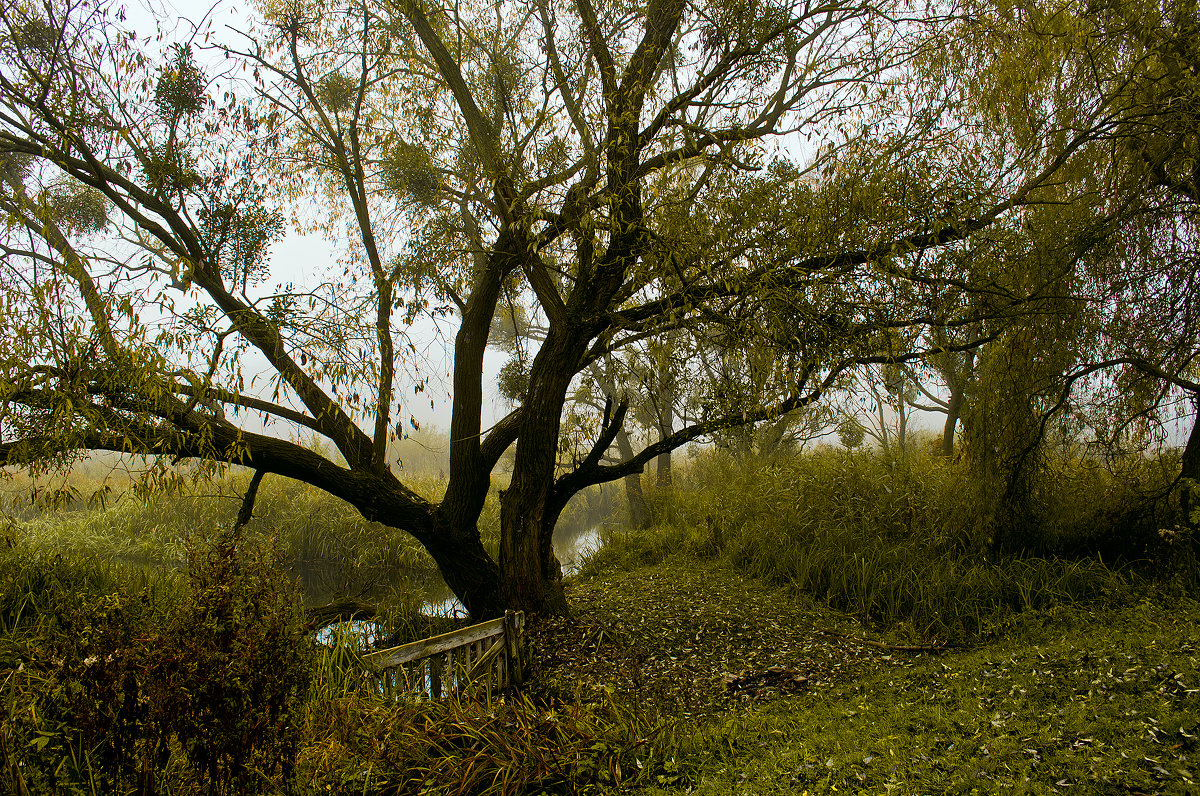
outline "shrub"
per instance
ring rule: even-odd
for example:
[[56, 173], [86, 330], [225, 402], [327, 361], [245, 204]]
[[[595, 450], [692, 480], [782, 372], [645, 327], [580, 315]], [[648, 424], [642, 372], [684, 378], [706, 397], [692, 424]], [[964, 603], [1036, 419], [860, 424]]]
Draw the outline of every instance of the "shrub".
[[200, 777], [219, 789], [234, 793], [257, 792], [266, 782], [264, 774], [290, 780], [298, 742], [298, 714], [310, 677], [310, 651], [302, 629], [295, 590], [260, 551], [243, 549], [234, 535], [223, 535], [209, 551], [194, 557], [190, 565], [191, 599], [174, 610], [153, 657], [150, 701], [155, 705], [160, 734], [173, 736]]
[[[299, 739], [298, 727], [310, 672], [310, 642], [304, 639], [296, 591], [259, 551], [244, 548], [231, 535], [222, 535], [211, 549], [192, 556], [185, 593], [166, 603], [153, 589], [111, 591], [68, 599], [19, 649], [12, 635], [4, 638], [6, 648], [23, 659], [5, 682], [8, 711], [0, 717], [0, 742], [12, 782], [48, 792], [78, 788], [116, 793], [137, 786], [140, 792], [153, 792], [156, 778], [191, 779], [214, 793], [249, 793], [270, 790], [291, 777]], [[24, 578], [31, 583], [58, 582], [29, 572]], [[56, 559], [41, 568], [52, 575], [60, 565]]]

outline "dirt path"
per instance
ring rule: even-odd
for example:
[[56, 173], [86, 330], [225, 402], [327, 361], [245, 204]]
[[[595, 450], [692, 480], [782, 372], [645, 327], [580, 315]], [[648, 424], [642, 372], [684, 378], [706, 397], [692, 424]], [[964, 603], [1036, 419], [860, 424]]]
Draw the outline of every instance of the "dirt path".
[[736, 702], [771, 699], [779, 694], [826, 688], [887, 666], [911, 666], [914, 654], [869, 647], [846, 636], [870, 636], [857, 622], [801, 594], [791, 594], [741, 577], [726, 569], [666, 563], [642, 570], [610, 573], [568, 586], [568, 595], [576, 614], [570, 619], [543, 622], [530, 632], [539, 689], [550, 697], [597, 696], [605, 686], [626, 699], [654, 705], [665, 712], [690, 715], [727, 707]]

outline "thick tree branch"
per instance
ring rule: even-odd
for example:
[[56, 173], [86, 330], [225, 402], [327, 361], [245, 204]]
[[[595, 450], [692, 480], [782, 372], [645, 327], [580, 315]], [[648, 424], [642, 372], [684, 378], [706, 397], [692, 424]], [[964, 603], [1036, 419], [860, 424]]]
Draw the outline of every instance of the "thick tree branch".
[[187, 384], [179, 384], [172, 389], [179, 394], [202, 401], [211, 400], [237, 407], [257, 411], [292, 422], [315, 431], [321, 432], [320, 424], [311, 417], [288, 407], [250, 396], [238, 394], [215, 386], [197, 387]]
[[70, 438], [33, 436], [0, 444], [0, 466], [26, 463], [30, 455], [41, 460], [53, 452], [64, 453], [74, 450], [102, 450], [145, 455], [165, 455], [182, 458], [200, 458], [240, 465], [302, 481], [343, 499], [360, 510], [367, 519], [381, 521], [410, 533], [423, 543], [431, 540], [434, 530], [432, 505], [390, 476], [340, 467], [322, 456], [295, 443], [238, 429], [229, 424], [192, 414], [180, 424], [154, 424], [134, 418], [116, 417], [111, 410], [93, 405], [90, 409], [99, 420], [106, 417], [120, 423], [119, 430], [98, 428], [84, 431]]

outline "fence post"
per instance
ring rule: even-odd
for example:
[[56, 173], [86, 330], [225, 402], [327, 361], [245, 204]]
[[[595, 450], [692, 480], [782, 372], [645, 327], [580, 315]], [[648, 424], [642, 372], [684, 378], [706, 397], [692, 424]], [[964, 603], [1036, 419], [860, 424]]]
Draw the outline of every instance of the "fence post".
[[518, 685], [523, 682], [525, 670], [523, 635], [524, 613], [518, 612], [506, 611], [504, 617], [504, 631], [506, 662], [509, 684]]

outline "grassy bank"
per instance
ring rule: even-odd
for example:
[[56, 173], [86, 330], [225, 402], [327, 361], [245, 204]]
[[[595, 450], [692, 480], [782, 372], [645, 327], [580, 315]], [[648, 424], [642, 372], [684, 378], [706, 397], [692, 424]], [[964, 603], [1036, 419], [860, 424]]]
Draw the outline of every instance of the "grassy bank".
[[[31, 548], [135, 567], [184, 569], [190, 552], [210, 544], [234, 523], [251, 475], [240, 467], [199, 479], [185, 473], [166, 488], [145, 493], [132, 475], [91, 464], [63, 476], [35, 481], [20, 473], [6, 473], [0, 484], [0, 532]], [[279, 476], [267, 476], [259, 487], [253, 517], [243, 532], [249, 543], [269, 545], [278, 560], [299, 578], [310, 602], [321, 603], [347, 594], [383, 605], [449, 597], [431, 557], [409, 534], [366, 519], [349, 504], [317, 488]], [[507, 485], [506, 475], [495, 476], [478, 522], [483, 544], [493, 557], [498, 556], [500, 520], [499, 491]], [[559, 526], [591, 527], [612, 507], [594, 490], [578, 496], [565, 509]], [[405, 484], [430, 501], [440, 500], [446, 487], [445, 471], [422, 469], [406, 473]], [[433, 454], [408, 439], [408, 458], [414, 465], [436, 460], [438, 439], [427, 439]], [[30, 497], [54, 493], [67, 496], [59, 507], [40, 506]]]
[[[361, 675], [353, 645], [275, 647], [305, 679], [295, 683], [285, 726], [293, 727], [288, 756], [272, 759], [258, 748], [245, 777], [223, 793], [282, 792], [289, 775], [298, 793], [386, 794], [691, 793], [695, 794], [1062, 792], [1190, 793], [1200, 724], [1200, 604], [1137, 599], [1111, 606], [1064, 605], [1022, 613], [993, 638], [935, 652], [904, 650], [902, 636], [859, 621], [809, 594], [747, 578], [722, 564], [675, 557], [647, 567], [609, 568], [568, 586], [574, 617], [541, 623], [531, 630], [534, 681], [521, 694], [491, 701], [384, 703]], [[110, 592], [120, 574], [62, 560], [29, 560], [15, 568], [10, 557], [3, 570], [25, 572], [23, 605], [14, 613], [14, 589], [6, 590], [0, 742], [8, 771], [22, 772], [33, 793], [123, 793], [136, 788], [136, 765], [117, 766], [98, 709], [112, 701], [70, 702], [63, 677], [83, 677], [85, 695], [133, 670], [145, 677], [156, 650], [211, 650], [195, 607], [211, 604], [213, 580], [187, 581], [125, 599], [97, 598], [79, 587]], [[161, 793], [203, 793], [207, 781], [190, 760], [185, 743], [168, 739], [156, 782]], [[91, 616], [87, 646], [66, 645], [53, 631], [58, 623]], [[154, 723], [135, 715], [124, 736], [154, 739]], [[276, 661], [259, 661], [240, 676], [252, 687], [256, 671], [276, 680]], [[243, 665], [240, 655], [211, 656], [206, 673]], [[247, 627], [257, 649], [262, 645], [261, 614]], [[138, 632], [121, 634], [118, 607]], [[274, 610], [273, 627], [289, 627], [288, 613]], [[119, 645], [120, 656], [96, 647], [106, 639]], [[87, 679], [99, 670], [109, 672], [108, 680]], [[147, 689], [148, 699], [165, 698], [165, 692]], [[248, 593], [262, 594], [251, 578]]]
[[[382, 794], [699, 793], [705, 794], [1058, 792], [1193, 793], [1200, 726], [1200, 608], [1188, 595], [1196, 580], [1187, 536], [1125, 545], [1126, 560], [1115, 560], [1095, 543], [1129, 527], [1139, 495], [1157, 488], [1151, 460], [1138, 488], [1082, 467], [1066, 488], [1043, 495], [1054, 550], [1006, 558], [989, 553], [971, 497], [953, 464], [923, 456], [906, 460], [824, 451], [782, 462], [740, 462], [717, 456], [695, 458], [670, 490], [652, 495], [658, 525], [643, 532], [610, 530], [608, 544], [567, 587], [574, 616], [531, 626], [532, 680], [519, 695], [440, 702], [387, 702], [363, 675], [355, 637], [324, 647], [305, 634], [302, 598], [280, 566], [333, 527], [356, 568], [396, 546], [353, 518], [333, 514], [339, 504], [281, 481], [263, 494], [256, 528], [231, 547], [214, 500], [236, 505], [237, 482], [223, 496], [171, 494], [124, 514], [79, 513], [97, 532], [36, 516], [11, 525], [0, 552], [0, 789], [25, 785], [31, 793], [134, 793], [152, 770], [157, 793], [300, 793]], [[397, 642], [443, 629], [417, 613], [418, 603], [398, 601], [386, 617]], [[139, 567], [104, 551], [124, 538], [165, 565]], [[184, 565], [166, 565], [176, 549]]]
[[754, 577], [807, 592], [878, 627], [896, 629], [914, 639], [956, 641], [999, 632], [1017, 614], [1071, 603], [1114, 604], [1126, 602], [1153, 580], [1155, 588], [1186, 592], [1198, 584], [1194, 537], [1176, 532], [1167, 495], [1174, 465], [1163, 459], [1146, 459], [1115, 474], [1084, 461], [1059, 463], [1059, 477], [1038, 495], [1042, 548], [1024, 555], [996, 555], [989, 550], [988, 528], [977, 487], [963, 466], [919, 450], [895, 457], [860, 451], [826, 449], [777, 461], [743, 460], [704, 451], [682, 468], [673, 488], [653, 493], [655, 526], [645, 531], [612, 530], [592, 569], [649, 565], [671, 558], [721, 562]]

